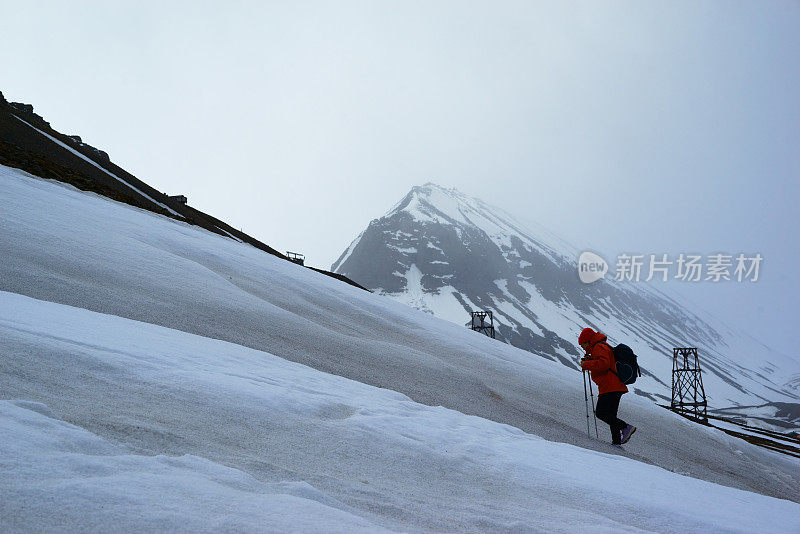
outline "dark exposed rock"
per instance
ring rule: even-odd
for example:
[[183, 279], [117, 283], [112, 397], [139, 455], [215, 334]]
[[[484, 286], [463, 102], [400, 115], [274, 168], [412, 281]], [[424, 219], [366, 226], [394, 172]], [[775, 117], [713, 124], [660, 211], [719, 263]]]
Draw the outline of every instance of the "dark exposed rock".
[[24, 113], [28, 113], [32, 114], [33, 112], [33, 107], [31, 104], [27, 104], [15, 102], [11, 102], [11, 106], [16, 110]]
[[10, 102], [9, 105], [14, 112], [22, 116], [24, 119], [40, 129], [50, 129], [50, 122], [45, 121], [43, 117], [35, 113], [32, 105], [18, 102]]

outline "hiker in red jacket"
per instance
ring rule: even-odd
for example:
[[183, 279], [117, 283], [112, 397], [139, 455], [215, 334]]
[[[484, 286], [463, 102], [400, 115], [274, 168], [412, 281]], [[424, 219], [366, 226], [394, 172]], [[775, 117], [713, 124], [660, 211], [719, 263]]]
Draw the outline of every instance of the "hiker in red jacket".
[[578, 343], [585, 352], [585, 356], [581, 361], [582, 369], [590, 371], [591, 379], [597, 384], [599, 392], [595, 413], [596, 417], [610, 426], [612, 437], [612, 444], [619, 446], [627, 442], [637, 428], [628, 424], [617, 417], [618, 408], [622, 395], [628, 391], [627, 387], [620, 381], [616, 374], [616, 362], [612, 348], [607, 344], [605, 335], [590, 328], [584, 328], [579, 336]]

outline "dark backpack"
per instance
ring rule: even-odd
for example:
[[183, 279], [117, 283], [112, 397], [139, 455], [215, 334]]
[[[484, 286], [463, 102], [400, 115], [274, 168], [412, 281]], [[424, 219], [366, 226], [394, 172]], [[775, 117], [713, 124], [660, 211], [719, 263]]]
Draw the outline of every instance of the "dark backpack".
[[637, 377], [641, 377], [641, 372], [637, 362], [637, 356], [630, 347], [624, 344], [619, 344], [615, 347], [611, 347], [616, 361], [616, 371], [615, 373], [622, 383], [627, 385], [632, 384], [636, 381]]

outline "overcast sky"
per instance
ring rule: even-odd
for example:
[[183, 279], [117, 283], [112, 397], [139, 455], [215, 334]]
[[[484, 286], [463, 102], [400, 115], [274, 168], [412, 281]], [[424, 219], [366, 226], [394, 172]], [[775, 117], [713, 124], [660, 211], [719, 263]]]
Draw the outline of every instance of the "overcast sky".
[[761, 253], [764, 258], [758, 283], [670, 284], [699, 306], [786, 353], [797, 347], [800, 252], [798, 246], [800, 175], [800, 8], [798, 1], [580, 2], [128, 2], [0, 2], [0, 88], [9, 100], [31, 103], [54, 127], [107, 151], [114, 161], [163, 192], [186, 194], [191, 203], [277, 248], [305, 253], [309, 264], [327, 268], [371, 219], [381, 216], [412, 187], [432, 180], [543, 224], [580, 248], [592, 248], [613, 264], [618, 253]]

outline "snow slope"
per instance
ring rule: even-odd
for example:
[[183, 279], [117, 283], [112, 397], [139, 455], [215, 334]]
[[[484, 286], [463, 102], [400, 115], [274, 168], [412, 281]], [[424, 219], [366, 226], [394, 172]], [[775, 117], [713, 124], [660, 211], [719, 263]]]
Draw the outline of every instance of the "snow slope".
[[[800, 530], [800, 504], [699, 481], [629, 459], [544, 440], [518, 429], [440, 407], [423, 406], [400, 394], [331, 375], [245, 347], [121, 318], [2, 292], [0, 329], [12, 354], [24, 354], [26, 358], [10, 358], [11, 371], [36, 375], [49, 403], [67, 414], [65, 423], [45, 405], [26, 401], [0, 401], [0, 475], [0, 530], [165, 530], [376, 531], [380, 529], [515, 530], [562, 532], [595, 529], [618, 532], [787, 532]], [[65, 407], [49, 389], [59, 384], [77, 389]], [[93, 433], [105, 426], [115, 427], [114, 443]], [[224, 464], [247, 465], [253, 474]]]
[[[579, 518], [573, 484], [598, 490], [595, 476], [626, 460], [602, 439], [587, 438], [580, 374], [557, 364], [269, 255], [254, 248], [180, 222], [0, 166], [0, 290], [4, 291], [0, 308], [0, 394], [26, 403], [3, 403], [3, 469], [10, 469], [1, 486], [4, 496], [23, 495], [1, 514], [7, 519], [41, 495], [41, 522], [72, 498], [65, 488], [46, 495], [39, 475], [82, 487], [91, 483], [93, 469], [60, 465], [61, 446], [83, 456], [82, 439], [107, 442], [100, 464], [116, 465], [134, 460], [125, 455], [157, 456], [145, 463], [160, 470], [159, 456], [189, 458], [168, 476], [182, 476], [202, 500], [217, 469], [191, 457], [227, 466], [224, 482], [246, 492], [308, 498], [324, 505], [304, 504], [324, 522], [359, 520], [390, 529], [443, 530], [557, 529]], [[665, 529], [648, 521], [671, 507], [660, 490], [678, 479], [689, 495], [746, 490], [798, 502], [799, 462], [688, 422], [634, 395], [627, 395], [620, 414], [641, 428], [623, 454], [635, 461], [621, 492], [634, 484], [658, 510], [620, 515], [601, 505], [593, 522], [610, 528]], [[96, 489], [111, 499], [158, 501], [116, 485]], [[685, 528], [699, 531], [716, 522], [722, 531], [736, 528], [710, 514], [705, 520], [690, 513]], [[766, 506], [758, 494], [735, 492], [738, 507], [757, 513]], [[790, 516], [777, 508], [760, 517], [775, 517], [777, 528], [792, 527]], [[69, 439], [56, 439], [52, 447], [43, 443], [67, 427], [50, 419], [70, 423]], [[42, 420], [42, 409], [17, 411], [31, 402], [47, 405], [52, 416]], [[164, 506], [182, 515], [186, 506], [164, 496]], [[310, 484], [312, 493], [276, 485], [285, 482]], [[18, 438], [27, 440], [23, 451], [12, 448]], [[730, 487], [703, 485], [696, 478]], [[663, 469], [694, 477], [676, 477]]]

